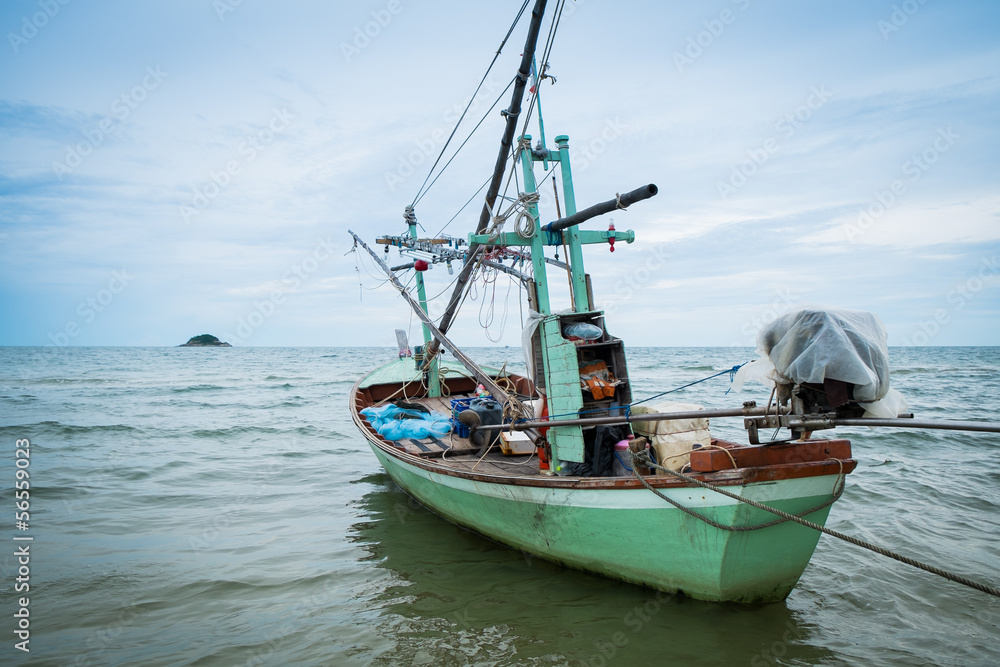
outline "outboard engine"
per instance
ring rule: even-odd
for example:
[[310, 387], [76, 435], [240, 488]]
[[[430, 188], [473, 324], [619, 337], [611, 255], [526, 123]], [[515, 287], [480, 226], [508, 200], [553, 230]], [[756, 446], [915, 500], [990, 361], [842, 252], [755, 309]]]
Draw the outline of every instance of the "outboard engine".
[[[805, 309], [783, 315], [763, 327], [757, 337], [758, 351], [767, 358], [754, 363], [762, 365], [754, 369], [757, 379], [774, 383], [780, 413], [798, 418], [799, 423], [806, 418], [815, 428], [824, 428], [824, 423], [837, 418], [858, 418], [863, 416], [896, 417], [907, 408], [901, 394], [889, 387], [889, 364], [886, 331], [880, 319], [872, 313], [862, 311]], [[775, 417], [746, 421], [752, 438], [756, 442], [756, 429], [788, 425], [788, 420], [779, 418], [777, 409]]]

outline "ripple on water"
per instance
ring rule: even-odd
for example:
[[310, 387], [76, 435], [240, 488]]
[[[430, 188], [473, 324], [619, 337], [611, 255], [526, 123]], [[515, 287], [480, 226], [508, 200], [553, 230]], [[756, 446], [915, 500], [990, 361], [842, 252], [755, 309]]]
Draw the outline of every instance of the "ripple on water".
[[[38, 351], [0, 347], [0, 367], [5, 370], [1, 436], [32, 438], [32, 509], [37, 511], [38, 585], [31, 616], [41, 638], [37, 664], [248, 664], [521, 664], [746, 664], [1000, 665], [996, 631], [1000, 610], [992, 599], [826, 536], [786, 603], [752, 606], [701, 603], [573, 571], [485, 540], [432, 514], [401, 492], [358, 436], [346, 406], [354, 380], [395, 350], [231, 348], [225, 355], [189, 354], [192, 350], [117, 348]], [[847, 429], [860, 464], [830, 516], [830, 527], [974, 578], [988, 581], [1000, 568], [1000, 459], [989, 435]], [[893, 378], [919, 417], [995, 419], [1000, 410], [1000, 350], [993, 348], [895, 350]], [[654, 395], [746, 361], [745, 349], [629, 349], [630, 376], [637, 397]], [[677, 392], [672, 398], [722, 408], [750, 398], [767, 401], [763, 387], [727, 397], [728, 375]], [[499, 367], [508, 356], [518, 368], [520, 350], [474, 349], [477, 360]], [[713, 433], [744, 439], [740, 423], [712, 420]], [[616, 632], [627, 641], [607, 658]]]

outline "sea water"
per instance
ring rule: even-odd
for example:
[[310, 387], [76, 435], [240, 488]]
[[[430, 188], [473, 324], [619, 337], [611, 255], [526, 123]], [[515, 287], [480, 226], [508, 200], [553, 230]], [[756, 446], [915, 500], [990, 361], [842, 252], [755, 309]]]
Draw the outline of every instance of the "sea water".
[[[0, 348], [0, 473], [6, 546], [0, 552], [0, 664], [33, 665], [844, 665], [1000, 665], [1000, 600], [825, 536], [793, 593], [782, 603], [753, 606], [699, 602], [567, 569], [484, 539], [439, 518], [412, 501], [387, 477], [349, 417], [348, 394], [357, 377], [395, 355], [389, 349], [243, 348], [48, 348]], [[851, 439], [858, 464], [827, 526], [996, 587], [1000, 584], [1000, 435], [858, 428], [836, 432]], [[1000, 420], [1000, 348], [892, 348], [892, 381], [920, 418]], [[629, 349], [630, 373], [636, 400], [708, 376], [752, 358], [749, 348]], [[726, 395], [730, 379], [724, 375], [668, 396], [717, 408], [768, 399], [763, 386]], [[472, 349], [481, 363], [522, 368], [519, 349]], [[25, 531], [15, 525], [16, 471], [25, 470], [30, 484]], [[741, 420], [712, 420], [712, 433], [745, 442]], [[28, 598], [28, 654], [17, 648], [21, 599]], [[17, 464], [16, 443], [26, 438], [31, 457]], [[26, 566], [14, 552], [30, 544]]]

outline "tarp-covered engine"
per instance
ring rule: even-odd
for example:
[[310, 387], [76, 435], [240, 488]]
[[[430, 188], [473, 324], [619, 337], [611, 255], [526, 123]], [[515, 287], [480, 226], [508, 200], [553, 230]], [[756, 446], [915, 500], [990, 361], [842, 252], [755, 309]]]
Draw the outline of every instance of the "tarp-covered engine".
[[758, 350], [767, 357], [746, 376], [776, 384], [779, 403], [785, 404], [790, 397], [801, 399], [803, 412], [825, 412], [836, 411], [843, 416], [863, 413], [867, 416], [894, 417], [906, 410], [906, 401], [889, 385], [889, 359], [885, 327], [876, 315], [865, 311], [804, 309], [782, 315], [763, 327], [757, 336]]

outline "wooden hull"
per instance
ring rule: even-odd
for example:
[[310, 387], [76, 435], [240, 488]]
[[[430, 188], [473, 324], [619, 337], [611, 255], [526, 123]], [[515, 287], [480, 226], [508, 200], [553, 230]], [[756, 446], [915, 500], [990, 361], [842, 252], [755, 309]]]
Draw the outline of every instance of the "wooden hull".
[[[357, 393], [353, 405], [356, 422], [383, 466], [400, 487], [426, 507], [453, 522], [524, 552], [571, 567], [670, 592], [678, 592], [702, 600], [753, 603], [781, 601], [792, 591], [816, 547], [820, 533], [791, 522], [757, 530], [734, 532], [718, 529], [674, 507], [631, 478], [578, 478], [541, 476], [529, 471], [515, 475], [483, 474], [410, 454], [379, 437], [357, 413], [364, 400]], [[840, 472], [851, 472], [856, 462], [794, 459], [790, 462], [702, 474], [700, 478], [725, 487], [727, 491], [795, 514], [830, 501]], [[775, 520], [774, 515], [718, 494], [662, 475], [647, 478], [659, 491], [689, 509], [726, 526], [754, 526]], [[829, 505], [804, 517], [824, 525], [830, 510]]]

